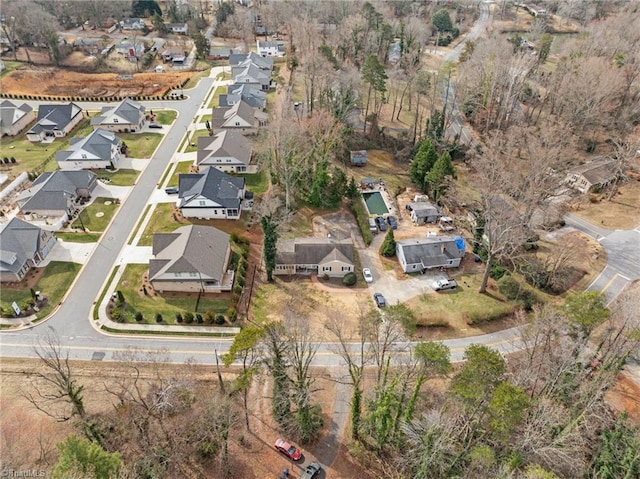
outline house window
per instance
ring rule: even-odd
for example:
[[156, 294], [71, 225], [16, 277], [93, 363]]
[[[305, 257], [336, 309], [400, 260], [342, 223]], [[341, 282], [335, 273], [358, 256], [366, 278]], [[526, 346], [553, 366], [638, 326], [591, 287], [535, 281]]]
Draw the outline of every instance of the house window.
[[235, 122], [235, 126], [240, 126], [240, 122]]
[[198, 277], [198, 274], [194, 272], [190, 272], [189, 275], [189, 276], [193, 278]]
[[113, 121], [114, 123], [118, 123], [119, 122], [118, 118], [114, 118]]
[[199, 206], [205, 206], [206, 204], [207, 203], [203, 200], [199, 200]]
[[81, 153], [81, 158], [83, 159], [87, 159], [87, 155], [83, 153], [82, 155]]
[[228, 209], [227, 212], [228, 216], [237, 216], [238, 214], [238, 210], [236, 209]]
[[229, 158], [227, 158], [226, 161], [227, 163], [231, 163], [233, 161]]
[[342, 271], [351, 271], [351, 267], [349, 266], [343, 266], [342, 269]]
[[322, 271], [331, 271], [332, 269], [332, 267], [330, 266], [323, 266], [322, 269]]

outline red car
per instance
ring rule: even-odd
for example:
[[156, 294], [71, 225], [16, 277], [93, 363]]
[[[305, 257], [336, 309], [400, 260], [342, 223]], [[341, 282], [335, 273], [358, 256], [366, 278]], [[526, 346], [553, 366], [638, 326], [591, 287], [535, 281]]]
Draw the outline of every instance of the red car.
[[279, 438], [275, 441], [274, 448], [279, 451], [294, 461], [298, 461], [302, 456], [301, 451], [291, 444], [283, 439]]

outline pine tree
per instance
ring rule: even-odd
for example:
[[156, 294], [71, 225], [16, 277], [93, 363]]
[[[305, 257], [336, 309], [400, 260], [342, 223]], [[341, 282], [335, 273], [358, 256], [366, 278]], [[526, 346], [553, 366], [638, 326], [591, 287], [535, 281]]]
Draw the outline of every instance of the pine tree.
[[391, 257], [395, 255], [396, 251], [396, 242], [395, 242], [393, 230], [390, 227], [381, 246], [379, 252], [382, 256]]
[[433, 145], [429, 140], [424, 140], [421, 144], [409, 168], [409, 174], [410, 178], [416, 187], [420, 189], [420, 191], [425, 192], [426, 190], [426, 186], [425, 181], [427, 173], [431, 170], [438, 159], [437, 154]]
[[446, 151], [438, 159], [429, 172], [425, 175], [425, 182], [429, 187], [430, 193], [434, 201], [436, 201], [446, 192], [447, 184], [447, 177], [456, 178], [455, 170], [453, 166], [450, 154]]
[[277, 225], [275, 221], [271, 215], [261, 217], [261, 224], [263, 231], [263, 253], [267, 275], [267, 280], [271, 282], [273, 279], [273, 272], [275, 268], [275, 263], [277, 251], [276, 246], [278, 237], [276, 229]]

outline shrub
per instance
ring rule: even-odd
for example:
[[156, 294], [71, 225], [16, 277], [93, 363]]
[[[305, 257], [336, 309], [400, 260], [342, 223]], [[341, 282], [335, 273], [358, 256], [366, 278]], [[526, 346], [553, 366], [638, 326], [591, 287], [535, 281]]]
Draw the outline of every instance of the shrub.
[[185, 312], [183, 316], [186, 323], [189, 324], [193, 323], [194, 319], [194, 314], [190, 312]]
[[230, 306], [225, 313], [227, 318], [229, 322], [235, 322], [237, 318], [237, 312], [235, 307], [234, 306]]
[[210, 311], [206, 311], [204, 315], [204, 319], [207, 324], [213, 324], [215, 320], [215, 315]]
[[490, 277], [497, 281], [501, 279], [507, 272], [506, 268], [499, 264], [494, 262], [491, 266], [490, 271]]
[[117, 302], [119, 305], [123, 304], [125, 300], [124, 297], [123, 293], [119, 290], [116, 291], [117, 298]]
[[202, 324], [204, 321], [202, 314], [198, 313], [196, 313], [195, 317], [196, 321], [198, 324]]
[[510, 300], [518, 302], [525, 310], [530, 310], [538, 301], [536, 294], [522, 285], [509, 274], [505, 274], [498, 282], [498, 290]]
[[122, 322], [123, 318], [122, 317], [122, 312], [120, 309], [116, 308], [114, 308], [111, 312], [111, 319], [114, 321], [118, 322]]
[[176, 322], [178, 323], [182, 323], [183, 321], [183, 317], [181, 313], [177, 313], [175, 314]]
[[163, 320], [163, 318], [161, 314], [160, 313], [156, 313], [155, 316], [155, 320], [157, 323], [161, 323]]
[[137, 310], [134, 316], [135, 320], [138, 322], [142, 321], [144, 318], [142, 313], [138, 311]]
[[356, 218], [356, 220], [363, 238], [363, 240], [368, 247], [373, 240], [373, 236], [369, 228], [368, 214], [361, 199], [361, 195], [358, 195], [357, 197], [349, 202], [349, 207]]
[[221, 325], [225, 323], [225, 317], [221, 313], [217, 313], [215, 317], [215, 323], [219, 325]]
[[357, 281], [357, 277], [355, 273], [353, 272], [348, 272], [342, 279], [342, 281], [343, 285], [347, 286], [351, 286], [355, 285]]
[[233, 294], [238, 296], [239, 297], [241, 295], [243, 287], [237, 282], [236, 283], [233, 287]]
[[388, 257], [393, 257], [396, 253], [396, 242], [395, 242], [393, 230], [390, 227], [381, 246], [379, 252], [381, 256]]

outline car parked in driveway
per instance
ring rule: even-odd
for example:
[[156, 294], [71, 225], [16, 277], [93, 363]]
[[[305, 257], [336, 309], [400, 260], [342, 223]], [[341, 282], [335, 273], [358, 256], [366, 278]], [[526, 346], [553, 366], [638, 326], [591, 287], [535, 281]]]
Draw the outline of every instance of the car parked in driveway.
[[362, 271], [365, 282], [369, 283], [373, 282], [373, 276], [370, 269], [368, 268], [364, 268]]
[[162, 125], [155, 123], [150, 123], [149, 126], [149, 128], [154, 129], [162, 129], [163, 127]]
[[451, 290], [456, 289], [458, 285], [456, 281], [452, 279], [440, 279], [435, 281], [434, 280], [433, 285], [432, 285], [435, 291]]
[[380, 231], [385, 231], [387, 230], [387, 226], [385, 220], [382, 216], [377, 216], [375, 219], [375, 221]]
[[398, 228], [398, 225], [396, 220], [395, 217], [391, 216], [387, 216], [387, 221], [390, 227], [395, 230], [396, 229]]
[[302, 455], [300, 450], [290, 443], [281, 438], [277, 438], [275, 442], [274, 446], [276, 450], [277, 450], [289, 458], [294, 461], [299, 461]]
[[374, 293], [373, 298], [378, 308], [381, 308], [386, 306], [387, 305], [386, 301], [384, 297], [381, 293]]
[[177, 187], [169, 187], [165, 188], [165, 193], [170, 194], [178, 194], [179, 192], [179, 188]]
[[303, 473], [300, 477], [300, 479], [315, 479], [318, 475], [322, 468], [321, 468], [320, 464], [316, 462], [312, 462], [306, 467], [304, 472]]

